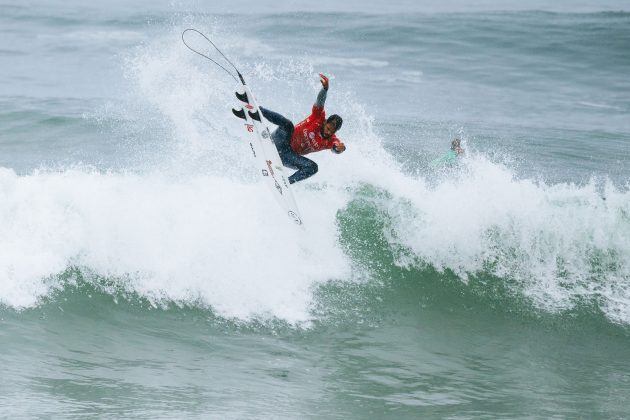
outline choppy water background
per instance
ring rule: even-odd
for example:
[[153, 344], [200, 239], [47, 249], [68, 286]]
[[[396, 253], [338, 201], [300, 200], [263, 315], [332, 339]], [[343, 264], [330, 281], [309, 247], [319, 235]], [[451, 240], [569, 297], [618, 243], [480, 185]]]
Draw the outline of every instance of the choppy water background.
[[[626, 418], [630, 393], [630, 195], [628, 185], [630, 129], [630, 8], [625, 2], [519, 3], [380, 3], [256, 4], [245, 10], [232, 3], [109, 2], [101, 5], [72, 2], [0, 1], [0, 417], [283, 418]], [[298, 121], [307, 114], [318, 90], [317, 72], [332, 76], [326, 109], [345, 117], [341, 136], [348, 146], [347, 154], [313, 154], [321, 172], [294, 190], [307, 225], [304, 233], [292, 230], [256, 179], [238, 125], [231, 115], [233, 81], [181, 46], [180, 31], [191, 26], [208, 33], [241, 68], [261, 103]], [[453, 136], [461, 136], [467, 156], [455, 167], [432, 169], [429, 163], [446, 151]]]

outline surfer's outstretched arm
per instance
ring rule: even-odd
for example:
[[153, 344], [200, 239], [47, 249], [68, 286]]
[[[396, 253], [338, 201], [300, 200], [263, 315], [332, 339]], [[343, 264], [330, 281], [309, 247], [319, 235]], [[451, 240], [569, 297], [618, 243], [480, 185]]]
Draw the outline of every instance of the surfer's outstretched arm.
[[326, 100], [328, 87], [329, 86], [329, 82], [328, 78], [324, 75], [320, 73], [320, 81], [322, 85], [322, 88], [318, 94], [316, 101], [314, 105], [315, 107], [319, 108], [323, 108]]
[[259, 107], [263, 115], [267, 120], [281, 128], [282, 128], [288, 133], [293, 133], [294, 126], [292, 122], [283, 116], [275, 112], [262, 107]]

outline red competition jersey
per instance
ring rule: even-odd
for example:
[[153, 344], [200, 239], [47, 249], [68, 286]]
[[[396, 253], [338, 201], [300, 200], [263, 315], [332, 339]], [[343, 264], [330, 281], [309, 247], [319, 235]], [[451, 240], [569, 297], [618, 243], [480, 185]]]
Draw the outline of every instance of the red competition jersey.
[[306, 154], [332, 148], [341, 142], [334, 134], [329, 139], [324, 139], [321, 134], [322, 128], [326, 121], [324, 109], [314, 105], [312, 109], [311, 115], [299, 123], [295, 126], [291, 141], [291, 148], [300, 155], [306, 155]]

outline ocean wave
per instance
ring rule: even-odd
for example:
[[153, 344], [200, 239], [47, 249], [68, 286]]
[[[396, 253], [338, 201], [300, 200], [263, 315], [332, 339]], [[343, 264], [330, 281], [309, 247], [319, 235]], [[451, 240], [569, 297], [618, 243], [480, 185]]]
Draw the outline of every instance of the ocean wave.
[[381, 68], [389, 66], [389, 62], [384, 60], [378, 60], [370, 59], [362, 57], [331, 57], [327, 58], [323, 57], [316, 57], [311, 59], [314, 64], [333, 64], [341, 66], [354, 67], [362, 67]]
[[374, 206], [382, 219], [379, 223], [389, 249], [395, 250], [395, 264], [402, 267], [423, 267], [428, 265], [439, 271], [454, 272], [465, 284], [470, 278], [491, 276], [501, 279], [514, 296], [525, 298], [533, 307], [554, 313], [570, 310], [582, 305], [596, 305], [612, 322], [630, 324], [630, 241], [630, 192], [615, 188], [609, 181], [600, 186], [595, 182], [582, 186], [567, 184], [550, 185], [543, 182], [517, 178], [509, 168], [490, 162], [481, 156], [468, 158], [460, 172], [449, 173], [434, 186], [419, 178], [412, 189], [366, 187], [355, 199], [354, 207]]
[[71, 41], [94, 42], [122, 42], [127, 43], [134, 42], [138, 42], [142, 40], [143, 36], [140, 32], [129, 30], [79, 30], [75, 31], [69, 31], [62, 34], [38, 34], [36, 38], [47, 40]]
[[[108, 280], [154, 303], [171, 302], [206, 305], [220, 316], [238, 319], [277, 318], [293, 324], [308, 323], [321, 316], [316, 293], [323, 284], [339, 283], [383, 282], [390, 267], [419, 269], [428, 266], [439, 272], [452, 272], [464, 286], [479, 277], [497, 277], [514, 298], [527, 300], [532, 307], [553, 313], [565, 311], [587, 302], [596, 306], [613, 322], [630, 324], [630, 223], [630, 193], [612, 186], [557, 184], [518, 178], [510, 167], [472, 153], [459, 166], [436, 176], [423, 171], [411, 174], [387, 151], [373, 125], [374, 117], [341, 86], [335, 90], [334, 111], [346, 117], [342, 136], [349, 150], [341, 156], [322, 153], [314, 157], [321, 169], [316, 177], [293, 188], [305, 222], [305, 232], [294, 231], [265, 190], [256, 182], [239, 126], [228, 110], [234, 105], [232, 81], [180, 46], [178, 27], [131, 52], [124, 64], [129, 90], [128, 104], [117, 108], [127, 123], [161, 120], [160, 130], [152, 134], [157, 140], [174, 145], [156, 166], [139, 172], [63, 169], [18, 175], [12, 169], [0, 168], [0, 303], [16, 309], [36, 306], [65, 285], [64, 275], [71, 266]], [[268, 65], [265, 72], [255, 72], [257, 62], [247, 67], [247, 78], [261, 103], [309, 111], [316, 93], [304, 99], [304, 86], [317, 84], [317, 74], [308, 60], [280, 70]], [[359, 251], [366, 242], [375, 247], [369, 262]], [[287, 82], [281, 95], [269, 74]], [[240, 41], [226, 33], [218, 33], [219, 40]], [[391, 262], [378, 257], [393, 254]], [[292, 91], [299, 82], [299, 94]]]
[[309, 320], [310, 288], [315, 283], [345, 276], [347, 268], [344, 256], [336, 245], [331, 210], [315, 212], [306, 208], [303, 214], [311, 220], [311, 232], [306, 243], [297, 231], [287, 228], [286, 221], [264, 189], [257, 185], [211, 176], [194, 177], [185, 181], [177, 181], [158, 175], [106, 174], [76, 170], [19, 176], [7, 168], [0, 171], [0, 217], [3, 221], [0, 231], [0, 274], [3, 286], [0, 290], [0, 302], [15, 308], [32, 307], [57, 288], [60, 274], [72, 266], [87, 267], [100, 277], [128, 279], [126, 287], [149, 299], [180, 301], [201, 300], [226, 317], [246, 318], [265, 314], [294, 322]]

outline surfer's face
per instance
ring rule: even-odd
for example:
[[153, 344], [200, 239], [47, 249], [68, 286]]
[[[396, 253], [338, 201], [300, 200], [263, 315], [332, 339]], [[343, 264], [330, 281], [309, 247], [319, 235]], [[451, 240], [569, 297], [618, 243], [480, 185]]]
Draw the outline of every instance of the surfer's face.
[[324, 126], [322, 131], [322, 135], [324, 138], [328, 138], [332, 136], [335, 132], [336, 130], [336, 126], [334, 122], [330, 121], [326, 122]]

